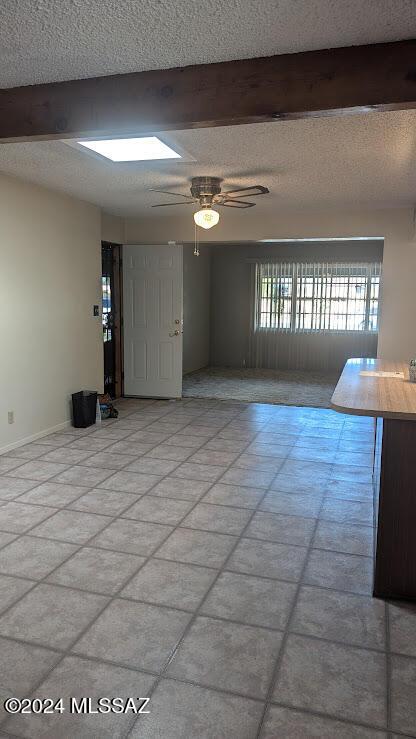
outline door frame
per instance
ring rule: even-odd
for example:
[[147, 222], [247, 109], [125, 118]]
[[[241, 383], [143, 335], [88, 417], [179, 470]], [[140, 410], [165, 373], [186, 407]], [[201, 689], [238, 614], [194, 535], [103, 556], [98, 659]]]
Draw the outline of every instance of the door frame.
[[113, 325], [114, 339], [115, 365], [115, 374], [114, 378], [115, 390], [115, 398], [121, 398], [124, 394], [124, 367], [123, 344], [123, 292], [122, 269], [122, 245], [117, 243], [110, 242], [103, 240], [101, 242], [102, 247], [111, 248], [113, 260], [112, 310], [114, 319]]

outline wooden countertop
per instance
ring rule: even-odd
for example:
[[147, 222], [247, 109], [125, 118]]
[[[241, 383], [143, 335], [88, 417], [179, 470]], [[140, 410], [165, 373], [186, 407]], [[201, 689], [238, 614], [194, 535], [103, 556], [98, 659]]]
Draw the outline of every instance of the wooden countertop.
[[[374, 359], [354, 358], [347, 361], [331, 400], [331, 407], [335, 410], [343, 413], [406, 420], [416, 420], [416, 384], [409, 381], [408, 364], [403, 362], [392, 362]], [[368, 376], [359, 373], [364, 372], [400, 372], [404, 373], [404, 378]]]

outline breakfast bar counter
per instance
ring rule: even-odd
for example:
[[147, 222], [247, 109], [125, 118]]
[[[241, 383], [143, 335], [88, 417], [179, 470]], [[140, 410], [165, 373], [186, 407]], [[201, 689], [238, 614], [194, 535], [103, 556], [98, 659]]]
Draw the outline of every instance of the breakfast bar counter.
[[409, 381], [408, 365], [403, 362], [390, 362], [382, 360], [360, 358], [348, 360], [332, 397], [331, 406], [336, 411], [347, 414], [371, 416], [375, 418], [374, 464], [373, 468], [375, 543], [374, 596], [381, 597], [416, 599], [416, 384]]

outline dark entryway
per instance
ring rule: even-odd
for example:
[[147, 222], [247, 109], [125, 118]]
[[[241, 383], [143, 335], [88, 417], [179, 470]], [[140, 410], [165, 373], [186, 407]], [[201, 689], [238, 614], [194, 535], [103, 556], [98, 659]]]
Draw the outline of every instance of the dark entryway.
[[113, 398], [120, 397], [122, 393], [122, 354], [121, 331], [121, 245], [106, 242], [102, 242], [102, 320], [104, 351], [104, 392], [109, 394]]

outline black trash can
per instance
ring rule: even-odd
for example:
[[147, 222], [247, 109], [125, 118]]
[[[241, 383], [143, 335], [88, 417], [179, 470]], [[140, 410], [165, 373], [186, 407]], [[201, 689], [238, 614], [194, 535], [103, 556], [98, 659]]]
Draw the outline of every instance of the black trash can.
[[86, 390], [72, 394], [73, 422], [73, 426], [77, 428], [85, 428], [96, 423], [96, 418], [97, 396], [97, 391], [84, 391]]

